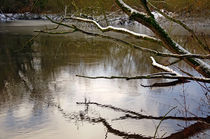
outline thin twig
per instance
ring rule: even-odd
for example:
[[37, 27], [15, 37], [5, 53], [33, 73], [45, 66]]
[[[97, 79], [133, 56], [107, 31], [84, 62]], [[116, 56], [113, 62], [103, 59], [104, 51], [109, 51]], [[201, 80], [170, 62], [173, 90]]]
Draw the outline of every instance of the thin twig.
[[156, 136], [158, 129], [160, 126], [160, 125], [166, 116], [173, 110], [178, 106], [176, 106], [174, 107], [167, 112], [160, 121], [155, 131], [154, 135], [154, 139], [156, 138]]

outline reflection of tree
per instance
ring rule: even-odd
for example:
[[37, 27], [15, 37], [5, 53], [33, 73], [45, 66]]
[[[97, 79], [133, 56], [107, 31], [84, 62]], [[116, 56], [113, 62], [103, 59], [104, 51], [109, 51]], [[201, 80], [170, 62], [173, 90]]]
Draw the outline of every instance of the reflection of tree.
[[[120, 46], [118, 47], [113, 47], [114, 43], [106, 40], [94, 39], [91, 38], [87, 40], [83, 38], [68, 38], [48, 36], [42, 36], [40, 39], [28, 45], [28, 49], [19, 49], [28, 38], [23, 39], [19, 38], [12, 38], [12, 41], [8, 40], [7, 41], [9, 45], [11, 43], [11, 47], [2, 47], [1, 51], [0, 63], [2, 63], [0, 75], [1, 90], [5, 90], [5, 84], [9, 84], [8, 88], [14, 88], [10, 91], [12, 96], [11, 100], [8, 91], [0, 98], [1, 103], [8, 103], [8, 101], [14, 104], [20, 103], [24, 100], [23, 95], [29, 95], [28, 97], [33, 105], [33, 114], [43, 114], [45, 110], [44, 106], [52, 101], [52, 91], [49, 90], [48, 85], [53, 77], [67, 67], [70, 73], [74, 75], [78, 73], [89, 72], [97, 68], [98, 65], [103, 65], [104, 71], [105, 73], [110, 67], [113, 68], [111, 72], [121, 75], [128, 75], [132, 73], [150, 73], [155, 72], [154, 68], [150, 65], [149, 56], [148, 56], [142, 53], [138, 53], [134, 50]], [[122, 136], [127, 136], [127, 133], [122, 132], [112, 128], [106, 119], [100, 119], [103, 117], [89, 117], [90, 122], [97, 121], [110, 128], [110, 133], [115, 131]], [[207, 119], [202, 117], [188, 118], [179, 118], [185, 120], [205, 121]], [[132, 118], [140, 119], [139, 117], [127, 114], [120, 119]], [[159, 119], [162, 117], [151, 117], [145, 116], [145, 119]], [[83, 120], [89, 121], [84, 117], [88, 115], [78, 114], [79, 118], [83, 117]], [[27, 90], [23, 84], [27, 86], [32, 86], [32, 90]], [[166, 117], [168, 119], [180, 119], [176, 117]], [[35, 45], [36, 42], [37, 46], [31, 49], [31, 45]], [[37, 53], [32, 52], [33, 49], [37, 49]], [[24, 88], [24, 90], [15, 90], [17, 88]], [[7, 40], [4, 38], [0, 41], [4, 44], [3, 40]], [[12, 84], [17, 84], [16, 88]], [[10, 66], [4, 66], [5, 63]], [[14, 49], [12, 46], [17, 46]], [[22, 73], [21, 78], [19, 73]], [[19, 51], [16, 51], [17, 47]], [[179, 67], [184, 66], [184, 64]]]
[[[40, 83], [44, 82], [41, 80], [39, 80], [38, 73], [35, 69], [36, 64], [32, 63], [34, 62], [33, 51], [32, 47], [34, 43], [34, 41], [27, 41], [32, 37], [30, 36], [25, 36], [19, 37], [15, 35], [4, 35], [0, 38], [1, 46], [2, 44], [0, 51], [0, 65], [1, 63], [0, 70], [1, 68], [0, 77], [0, 89], [1, 95], [0, 100], [1, 104], [6, 104], [10, 103], [13, 105], [17, 104], [21, 104], [25, 96], [26, 98], [30, 97], [34, 100], [40, 100], [40, 102], [46, 97], [50, 97], [51, 96], [45, 92], [49, 92], [46, 87], [44, 92], [42, 87], [46, 86]], [[36, 109], [41, 107], [34, 106]], [[40, 103], [35, 103], [35, 105], [40, 104]], [[29, 91], [30, 95], [29, 97], [28, 93]]]
[[[49, 96], [49, 92], [47, 84], [63, 69], [63, 67], [67, 66], [71, 69], [69, 71], [73, 74], [84, 73], [88, 72], [100, 65], [106, 73], [110, 75], [109, 70], [111, 66], [111, 72], [121, 75], [128, 75], [137, 71], [139, 73], [145, 73], [149, 71], [153, 70], [152, 66], [143, 63], [149, 63], [149, 59], [146, 58], [140, 54], [123, 47], [112, 47], [116, 44], [110, 41], [99, 39], [93, 39], [91, 38], [87, 40], [79, 35], [79, 38], [60, 37], [46, 36], [42, 36], [36, 40], [26, 43], [30, 38], [30, 36], [24, 36], [19, 37], [11, 35], [3, 35], [0, 39], [2, 46], [0, 50], [0, 62], [1, 66], [0, 79], [0, 88], [1, 92], [5, 92], [6, 86], [11, 89], [15, 89], [13, 85], [21, 86], [27, 92], [28, 88], [32, 98], [36, 100], [43, 99], [47, 96]], [[11, 96], [23, 95], [25, 91], [16, 92], [18, 91], [10, 91], [14, 94]], [[4, 97], [1, 97], [0, 99], [5, 100], [0, 102], [5, 102], [9, 100], [8, 93], [5, 93]], [[129, 65], [125, 67], [122, 66]]]
[[32, 65], [32, 58], [31, 47], [32, 43], [28, 43], [26, 46], [28, 47], [22, 47], [26, 44], [23, 43], [27, 41], [26, 40], [30, 38], [30, 36], [26, 36], [22, 37], [19, 38], [15, 36], [11, 36], [3, 35], [0, 40], [1, 44], [0, 55], [0, 64], [3, 64], [1, 65], [0, 80], [0, 89], [1, 91], [4, 87], [6, 82], [10, 80], [14, 80], [18, 82], [22, 81], [19, 75], [19, 72], [25, 73], [30, 70], [33, 70]]
[[87, 108], [83, 111], [78, 112], [80, 113], [66, 113], [60, 106], [55, 104], [51, 104], [51, 106], [53, 106], [57, 107], [64, 117], [72, 120], [81, 121], [86, 121], [94, 124], [97, 123], [102, 123], [103, 126], [107, 129], [106, 137], [108, 133], [109, 133], [125, 138], [147, 139], [153, 138], [151, 137], [147, 137], [140, 134], [121, 131], [118, 129], [113, 128], [111, 124], [107, 121], [109, 120], [100, 116], [94, 117], [88, 115], [88, 113], [90, 105], [95, 105], [99, 107], [110, 109], [117, 112], [122, 112], [126, 115], [116, 119], [112, 119], [112, 121], [129, 119], [127, 118], [138, 120], [144, 119], [159, 120], [174, 120], [191, 121], [195, 121], [197, 122], [187, 127], [180, 131], [178, 131], [166, 137], [162, 137], [160, 138], [171, 139], [186, 138], [194, 136], [199, 133], [208, 129], [210, 129], [210, 124], [209, 126], [210, 121], [210, 117], [209, 116], [205, 118], [201, 117], [183, 117], [167, 116], [163, 116], [157, 117], [153, 116], [143, 115], [137, 112], [120, 108], [110, 105], [106, 105], [94, 102], [87, 102], [85, 99], [85, 102], [77, 102], [78, 105], [85, 105], [86, 107]]

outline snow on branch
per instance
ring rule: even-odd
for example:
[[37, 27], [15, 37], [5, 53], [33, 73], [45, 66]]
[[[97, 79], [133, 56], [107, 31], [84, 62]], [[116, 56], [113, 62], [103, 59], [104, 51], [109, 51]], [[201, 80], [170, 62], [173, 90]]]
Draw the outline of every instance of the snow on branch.
[[[167, 33], [154, 18], [143, 13], [137, 11], [132, 8], [125, 3], [124, 4], [123, 0], [115, 0], [118, 6], [131, 18], [136, 21], [144, 25], [152, 31], [162, 42], [164, 47], [171, 51], [172, 52], [178, 54], [191, 54], [190, 52], [185, 49], [179, 44], [173, 40], [171, 38]], [[184, 61], [190, 65], [197, 71], [205, 77], [210, 77], [210, 65], [199, 59], [193, 58], [185, 58]]]
[[[118, 42], [119, 42], [126, 45], [141, 51], [153, 54], [157, 56], [169, 57], [180, 58], [180, 59], [187, 58], [193, 58], [206, 59], [210, 59], [210, 54], [208, 55], [192, 54], [177, 54], [165, 53], [154, 50], [147, 48], [142, 47], [128, 42], [121, 39], [116, 38], [109, 36], [104, 35], [96, 33], [88, 32], [81, 29], [80, 29], [74, 25], [70, 25], [60, 22], [55, 21], [49, 18], [48, 18], [51, 22], [56, 24], [59, 25], [69, 28], [73, 29], [73, 31], [59, 32], [54, 32], [51, 30], [46, 30], [36, 31], [34, 32], [38, 32], [50, 34], [65, 34], [72, 33], [77, 31], [83, 33], [87, 35], [99, 37], [111, 40]], [[89, 20], [88, 18], [87, 20]]]
[[112, 32], [117, 32], [130, 35], [136, 37], [134, 38], [146, 40], [152, 42], [159, 43], [157, 44], [162, 44], [162, 42], [158, 39], [145, 34], [142, 34], [131, 31], [125, 28], [115, 27], [111, 26], [103, 27], [98, 23], [94, 20], [84, 18], [76, 17], [72, 17], [68, 18], [65, 19], [72, 19], [84, 22], [92, 23], [96, 25], [97, 28], [103, 32], [114, 31]]

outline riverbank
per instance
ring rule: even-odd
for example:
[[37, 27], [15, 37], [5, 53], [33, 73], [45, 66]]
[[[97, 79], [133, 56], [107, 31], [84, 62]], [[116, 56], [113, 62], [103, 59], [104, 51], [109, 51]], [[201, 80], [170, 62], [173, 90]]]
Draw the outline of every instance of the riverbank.
[[[1, 32], [7, 31], [9, 30], [8, 28], [20, 26], [26, 27], [30, 26], [34, 28], [33, 29], [41, 26], [45, 26], [52, 25], [52, 23], [47, 20], [46, 16], [50, 17], [51, 19], [59, 21], [62, 19], [63, 15], [59, 14], [45, 14], [23, 13], [18, 13], [14, 14], [9, 13], [5, 14], [0, 14], [0, 20]], [[107, 22], [108, 22], [110, 26], [111, 25], [118, 27], [122, 27], [127, 28], [136, 32], [151, 35], [151, 32], [142, 25], [134, 21], [130, 20], [128, 16], [122, 13], [111, 13], [107, 15], [107, 21], [104, 18], [104, 16], [98, 16], [92, 17], [103, 26], [107, 26]], [[194, 17], [181, 17], [177, 18], [179, 19], [186, 24], [197, 33], [200, 34], [204, 34], [209, 35], [210, 33], [210, 18]], [[153, 13], [155, 17], [161, 25], [163, 27], [170, 33], [177, 35], [187, 35], [188, 32], [186, 31], [180, 26], [174, 23], [169, 21], [163, 17], [163, 16], [156, 12], [153, 12]], [[86, 28], [90, 27], [88, 24], [76, 22], [77, 21], [70, 21], [70, 23], [78, 25], [81, 27], [85, 27]], [[83, 17], [85, 15], [79, 15]], [[90, 17], [84, 17], [86, 18], [92, 18]], [[91, 26], [91, 29], [93, 29], [93, 26]]]
[[0, 22], [12, 22], [18, 20], [47, 20], [46, 16], [47, 16], [53, 19], [54, 20], [59, 20], [63, 17], [57, 14], [36, 14], [28, 12], [25, 13], [10, 13], [0, 14]]

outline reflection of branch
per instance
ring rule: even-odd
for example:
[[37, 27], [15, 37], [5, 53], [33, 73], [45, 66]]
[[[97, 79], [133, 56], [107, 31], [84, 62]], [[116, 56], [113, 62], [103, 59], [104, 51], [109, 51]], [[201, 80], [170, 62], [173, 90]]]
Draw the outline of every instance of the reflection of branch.
[[150, 74], [146, 75], [142, 75], [130, 77], [122, 76], [92, 76], [78, 75], [75, 76], [79, 77], [93, 79], [123, 79], [128, 80], [143, 79], [161, 79], [159, 78], [166, 79], [173, 79], [188, 80], [203, 82], [210, 83], [210, 78], [202, 78], [196, 77], [182, 76], [178, 76], [162, 75], [153, 75]]
[[141, 84], [142, 87], [163, 87], [174, 86], [180, 84], [186, 83], [190, 81], [182, 80], [176, 80], [174, 81], [159, 83], [155, 83], [151, 85], [145, 85]]
[[141, 134], [129, 133], [122, 131], [119, 130], [112, 127], [107, 121], [107, 120], [101, 117], [97, 118], [93, 118], [86, 116], [84, 120], [94, 123], [101, 123], [107, 128], [107, 132], [111, 133], [118, 136], [126, 138], [142, 139], [151, 139], [151, 137], [145, 137], [142, 135]]
[[[82, 121], [86, 121], [92, 123], [102, 123], [104, 127], [108, 128], [107, 129], [107, 133], [111, 133], [118, 136], [125, 138], [142, 139], [150, 139], [153, 137], [146, 137], [140, 134], [132, 133], [121, 131], [112, 127], [111, 125], [105, 118], [101, 117], [96, 117], [98, 118], [91, 117], [86, 114], [87, 112], [80, 111], [79, 113], [69, 113], [64, 111], [60, 106], [53, 103], [51, 103], [47, 105], [50, 105], [57, 108], [59, 108], [58, 109], [64, 117], [70, 120], [76, 120], [76, 122]], [[209, 124], [202, 123], [200, 122], [198, 122], [190, 126], [179, 132], [173, 134], [165, 138], [165, 139], [169, 139], [186, 138], [194, 135], [209, 128]], [[94, 102], [77, 102], [77, 104], [86, 104], [84, 105], [94, 104], [101, 107], [109, 108], [116, 111], [128, 113], [135, 115], [142, 115], [136, 112], [115, 107], [111, 105], [104, 105]], [[171, 119], [169, 115], [168, 117], [164, 117], [164, 119], [164, 120], [168, 118], [169, 119]], [[184, 117], [182, 117], [187, 119], [185, 120], [189, 120], [188, 118]], [[163, 117], [162, 117], [157, 120], [159, 120], [163, 118]], [[201, 120], [202, 118], [200, 120], [200, 121], [204, 121], [205, 120]], [[196, 118], [198, 117], [194, 117], [192, 118]], [[149, 118], [147, 119], [151, 119], [153, 118]], [[210, 118], [205, 118], [208, 119]], [[189, 131], [191, 132], [186, 132]], [[151, 117], [150, 115], [149, 117]], [[209, 123], [209, 119], [208, 122]]]
[[[97, 118], [92, 118], [86, 115], [84, 119], [82, 119], [93, 123], [101, 123], [107, 128], [107, 132], [112, 133], [112, 134], [126, 138], [144, 139], [153, 138], [151, 137], [145, 137], [140, 134], [132, 134], [115, 129], [107, 122], [107, 120], [101, 117]], [[200, 132], [210, 128], [209, 124], [207, 124], [202, 122], [198, 122], [190, 126], [179, 132], [174, 133], [167, 137], [164, 138], [167, 139], [172, 139], [183, 138], [187, 138], [192, 136]], [[83, 104], [87, 105], [92, 104], [102, 107], [109, 108], [116, 111], [128, 113], [135, 115], [139, 115], [137, 116], [133, 116], [129, 115], [132, 117], [139, 117], [139, 119], [143, 119], [144, 115], [141, 114], [136, 112], [115, 107], [111, 105], [105, 105], [94, 102], [77, 102], [77, 104]], [[176, 120], [181, 120], [181, 118], [183, 118], [182, 120], [193, 120], [204, 121], [210, 124], [209, 117], [205, 118], [192, 117], [179, 117], [165, 116], [163, 117], [156, 117], [159, 120], [163, 120], [176, 118]], [[148, 117], [144, 119], [155, 119], [155, 117], [149, 116], [146, 116]], [[130, 114], [126, 114], [127, 116]]]
[[54, 34], [58, 34], [56, 35], [63, 34], [69, 34], [74, 32], [72, 31], [67, 31], [63, 32], [65, 31], [59, 32], [55, 32], [40, 30], [42, 31], [34, 31], [37, 32], [41, 33]]
[[[143, 135], [134, 133], [130, 133], [122, 131], [119, 130], [114, 128], [109, 124], [107, 120], [101, 117], [97, 118], [92, 118], [86, 115], [84, 119], [82, 120], [92, 123], [101, 123], [107, 128], [107, 132], [122, 137], [126, 138], [141, 139], [150, 139], [153, 137], [144, 137]], [[210, 128], [210, 126], [207, 124], [199, 122], [196, 123], [186, 128], [181, 131], [174, 133], [167, 137], [163, 138], [164, 139], [176, 139], [187, 138], [197, 134], [200, 132]]]
[[95, 105], [103, 108], [107, 108], [115, 111], [127, 113], [126, 115], [119, 118], [113, 120], [122, 120], [130, 118], [133, 119], [149, 119], [160, 120], [164, 118], [164, 120], [173, 119], [171, 120], [176, 120], [193, 121], [202, 121], [208, 123], [210, 123], [210, 117], [205, 118], [201, 117], [182, 117], [166, 116], [165, 117], [163, 116], [158, 117], [152, 116], [144, 115], [134, 111], [124, 109], [120, 108], [110, 105], [106, 105], [95, 102], [77, 102], [77, 104], [84, 105]]

